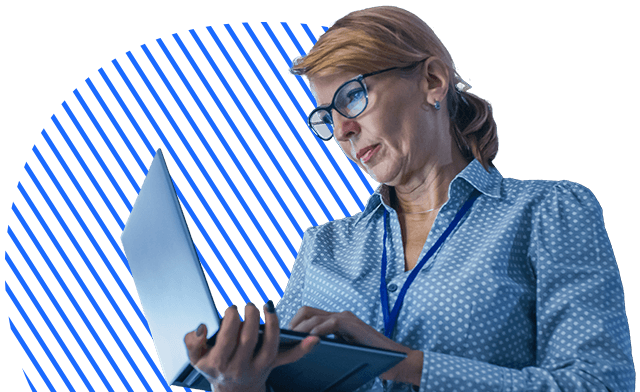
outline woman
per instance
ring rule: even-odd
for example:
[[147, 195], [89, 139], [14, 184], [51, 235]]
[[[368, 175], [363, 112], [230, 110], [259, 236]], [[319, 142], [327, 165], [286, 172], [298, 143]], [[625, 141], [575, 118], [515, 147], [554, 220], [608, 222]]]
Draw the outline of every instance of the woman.
[[[407, 359], [380, 376], [388, 390], [452, 391], [501, 390], [633, 390], [635, 378], [621, 283], [597, 201], [588, 189], [570, 182], [504, 180], [492, 164], [497, 151], [496, 127], [488, 103], [465, 90], [469, 87], [457, 76], [450, 55], [429, 27], [415, 15], [395, 7], [378, 7], [352, 13], [339, 20], [320, 38], [308, 55], [295, 63], [291, 72], [308, 77], [319, 106], [309, 115], [309, 126], [325, 141], [334, 136], [346, 155], [382, 184], [360, 214], [307, 230], [276, 317], [271, 303], [266, 306], [264, 344], [254, 356], [260, 312], [249, 303], [243, 324], [235, 307], [227, 309], [216, 347], [206, 348], [206, 326], [184, 337], [193, 363], [208, 375], [217, 391], [263, 391], [271, 368], [296, 360], [312, 349], [319, 335], [333, 334], [354, 342], [408, 353]], [[312, 334], [293, 350], [277, 354], [278, 318], [281, 326]], [[371, 390], [383, 383], [378, 379], [360, 389]]]

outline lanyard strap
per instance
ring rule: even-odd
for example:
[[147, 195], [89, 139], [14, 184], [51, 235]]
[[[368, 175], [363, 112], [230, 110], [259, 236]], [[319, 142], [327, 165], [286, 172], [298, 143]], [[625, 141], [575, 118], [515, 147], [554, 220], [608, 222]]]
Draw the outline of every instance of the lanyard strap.
[[380, 293], [385, 329], [385, 336], [390, 338], [395, 328], [399, 312], [404, 300], [405, 294], [417, 275], [431, 257], [441, 246], [460, 221], [465, 214], [471, 207], [481, 193], [475, 188], [468, 200], [463, 205], [447, 228], [414, 268], [400, 290], [398, 297], [390, 314], [388, 307], [388, 299], [386, 279], [387, 259], [386, 245], [388, 212], [384, 210], [384, 222], [383, 249], [381, 267], [381, 272]]

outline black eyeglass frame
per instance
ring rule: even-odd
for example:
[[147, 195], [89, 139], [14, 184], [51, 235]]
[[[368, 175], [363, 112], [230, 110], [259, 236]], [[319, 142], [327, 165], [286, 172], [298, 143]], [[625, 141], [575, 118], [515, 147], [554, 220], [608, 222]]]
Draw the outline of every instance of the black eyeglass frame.
[[[331, 118], [331, 126], [333, 126], [333, 122], [332, 109], [334, 109], [340, 114], [346, 118], [351, 119], [355, 118], [364, 112], [368, 105], [368, 91], [365, 83], [364, 82], [364, 78], [380, 74], [389, 71], [397, 69], [405, 69], [410, 68], [426, 60], [426, 58], [405, 67], [393, 67], [357, 76], [356, 77], [345, 82], [336, 89], [331, 104], [327, 105], [319, 106], [312, 110], [308, 116], [307, 123], [310, 128], [317, 137], [325, 141], [329, 141], [333, 136], [333, 131], [331, 131], [331, 135], [327, 138], [322, 137], [312, 124], [311, 119], [315, 113], [321, 110], [325, 110]], [[365, 95], [365, 104], [361, 111], [352, 116], [347, 115], [343, 113], [334, 105], [339, 92], [346, 85], [354, 82], [354, 81], [359, 83], [363, 88]]]

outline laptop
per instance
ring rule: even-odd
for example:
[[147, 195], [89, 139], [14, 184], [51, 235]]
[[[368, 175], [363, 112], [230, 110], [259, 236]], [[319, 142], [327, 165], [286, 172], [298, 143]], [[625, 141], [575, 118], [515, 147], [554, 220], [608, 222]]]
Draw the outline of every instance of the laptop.
[[[121, 239], [145, 316], [147, 320], [165, 379], [169, 385], [208, 390], [210, 386], [206, 379], [191, 367], [183, 337], [202, 323], [207, 324], [208, 344], [213, 345], [221, 320], [210, 291], [161, 150], [158, 149], [122, 234]], [[407, 354], [365, 346], [350, 344], [327, 337], [322, 337], [314, 349], [299, 361], [273, 369], [268, 382], [276, 391], [343, 392], [352, 391], [392, 367], [405, 358]], [[281, 329], [280, 336], [280, 348], [284, 349], [304, 339], [307, 334]]]

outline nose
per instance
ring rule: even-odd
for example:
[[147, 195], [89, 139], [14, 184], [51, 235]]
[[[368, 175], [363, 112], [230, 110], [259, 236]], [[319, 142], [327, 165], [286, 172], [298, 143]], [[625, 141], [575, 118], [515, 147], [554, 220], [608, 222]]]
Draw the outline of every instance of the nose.
[[360, 127], [358, 123], [355, 119], [349, 119], [343, 116], [339, 113], [333, 109], [332, 114], [334, 125], [334, 137], [340, 142], [346, 141], [360, 133]]

